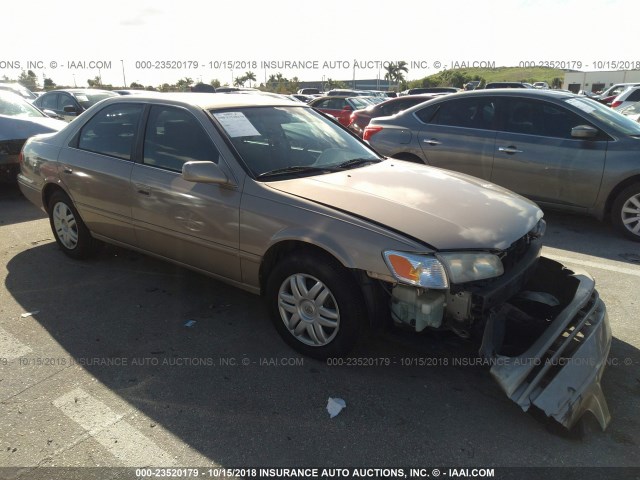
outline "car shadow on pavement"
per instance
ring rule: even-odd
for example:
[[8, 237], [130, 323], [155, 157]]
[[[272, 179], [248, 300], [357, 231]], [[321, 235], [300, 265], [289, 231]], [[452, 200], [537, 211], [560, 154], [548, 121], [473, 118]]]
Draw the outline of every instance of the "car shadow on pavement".
[[[138, 426], [142, 434], [151, 437], [157, 424], [219, 466], [358, 466], [446, 464], [459, 466], [634, 465], [640, 440], [636, 401], [640, 388], [637, 372], [622, 362], [605, 370], [603, 387], [614, 419], [605, 433], [596, 432], [577, 442], [552, 434], [503, 395], [484, 366], [453, 365], [453, 359], [476, 357], [471, 343], [444, 333], [419, 335], [397, 332], [371, 334], [348, 359], [325, 362], [302, 357], [287, 347], [270, 323], [260, 298], [203, 276], [133, 252], [106, 246], [94, 260], [80, 262], [67, 259], [53, 243], [33, 247], [9, 260], [6, 289], [26, 311], [39, 310], [32, 318], [88, 373], [75, 378], [89, 389], [92, 377], [151, 420]], [[621, 340], [614, 339], [610, 357], [640, 362], [640, 351]], [[331, 420], [326, 410], [328, 397], [344, 398], [347, 408]], [[94, 359], [127, 358], [127, 365], [105, 366], [90, 362]], [[67, 392], [51, 391], [51, 401]], [[33, 355], [49, 355], [35, 346]], [[593, 455], [594, 451], [607, 451], [607, 455]], [[133, 359], [144, 361], [134, 366]]]

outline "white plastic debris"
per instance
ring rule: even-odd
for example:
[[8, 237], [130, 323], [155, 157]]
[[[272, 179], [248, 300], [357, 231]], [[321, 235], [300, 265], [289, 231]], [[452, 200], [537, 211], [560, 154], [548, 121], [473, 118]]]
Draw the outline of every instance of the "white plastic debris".
[[330, 415], [330, 418], [334, 418], [336, 416], [346, 407], [346, 401], [340, 398], [335, 398], [329, 397], [326, 409]]
[[39, 313], [39, 311], [31, 311], [33, 312], [29, 312], [23, 313], [21, 314], [21, 318], [26, 318], [35, 315]]

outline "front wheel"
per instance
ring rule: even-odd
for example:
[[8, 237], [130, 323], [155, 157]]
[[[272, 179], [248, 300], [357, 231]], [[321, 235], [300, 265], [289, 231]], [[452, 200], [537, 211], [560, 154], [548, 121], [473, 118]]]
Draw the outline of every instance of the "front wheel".
[[628, 238], [636, 241], [640, 241], [640, 184], [636, 183], [624, 189], [618, 196], [614, 202], [612, 209], [612, 221], [615, 227]]
[[82, 259], [91, 256], [96, 250], [97, 242], [91, 235], [88, 229], [85, 225], [68, 195], [61, 191], [56, 191], [51, 197], [49, 201], [48, 208], [51, 227], [56, 241], [65, 254], [74, 259]]
[[361, 334], [365, 321], [365, 309], [362, 294], [353, 275], [335, 260], [321, 255], [300, 252], [292, 254], [281, 261], [273, 270], [268, 278], [266, 288], [266, 297], [269, 307], [271, 318], [277, 331], [288, 344], [304, 355], [322, 359], [334, 356], [342, 356], [349, 352]]

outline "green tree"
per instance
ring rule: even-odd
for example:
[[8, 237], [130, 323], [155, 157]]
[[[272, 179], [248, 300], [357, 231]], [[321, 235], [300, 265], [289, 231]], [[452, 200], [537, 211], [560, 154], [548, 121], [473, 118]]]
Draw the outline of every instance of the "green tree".
[[219, 80], [217, 79], [213, 79], [210, 81], [210, 85], [211, 85], [215, 88], [217, 88], [221, 86], [221, 84]]
[[44, 86], [45, 90], [50, 90], [55, 88], [56, 86], [56, 85], [51, 78], [45, 78], [44, 81]]
[[101, 85], [101, 81], [99, 76], [97, 76], [92, 79], [87, 79], [87, 83], [90, 88], [100, 87]]
[[558, 77], [554, 77], [551, 81], [550, 87], [554, 89], [558, 89], [562, 87], [562, 79]]
[[132, 82], [130, 85], [130, 88], [133, 89], [144, 89], [144, 86], [141, 84], [136, 82]]
[[177, 81], [176, 86], [179, 91], [185, 91], [189, 90], [189, 88], [194, 82], [192, 78], [188, 77], [185, 77]]
[[246, 71], [244, 77], [245, 81], [250, 81], [249, 85], [251, 88], [252, 84], [250, 83], [256, 81], [256, 77], [254, 72], [248, 71], [247, 73]]
[[28, 70], [26, 73], [23, 69], [18, 79], [18, 82], [25, 87], [32, 91], [38, 89], [38, 82], [36, 74], [32, 70]]
[[390, 85], [394, 80], [394, 73], [396, 69], [396, 65], [394, 62], [390, 62], [384, 67], [386, 74], [385, 72], [384, 78], [388, 81]]
[[394, 75], [395, 80], [399, 86], [401, 82], [405, 82], [405, 79], [404, 74], [408, 74], [408, 69], [407, 62], [403, 61], [399, 61], [396, 65], [393, 73]]

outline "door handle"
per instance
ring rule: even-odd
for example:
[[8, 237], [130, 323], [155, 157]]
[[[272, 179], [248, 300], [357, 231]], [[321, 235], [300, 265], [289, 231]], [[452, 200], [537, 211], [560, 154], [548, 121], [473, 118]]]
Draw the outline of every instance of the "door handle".
[[509, 154], [522, 153], [524, 152], [521, 150], [519, 150], [512, 146], [508, 146], [510, 147], [500, 147], [499, 146], [498, 151], [501, 152]]
[[433, 146], [439, 145], [442, 143], [434, 139], [423, 139], [423, 143], [426, 143]]
[[137, 193], [142, 195], [149, 196], [150, 196], [151, 192], [149, 191], [151, 191], [150, 187], [147, 186], [142, 184], [136, 184], [135, 186]]
[[73, 172], [73, 170], [69, 167], [65, 167], [67, 166], [63, 167], [63, 173], [68, 174], [72, 174]]

